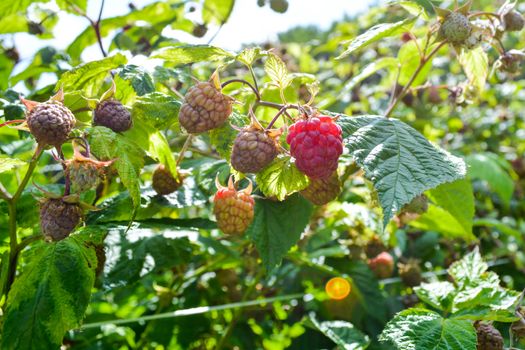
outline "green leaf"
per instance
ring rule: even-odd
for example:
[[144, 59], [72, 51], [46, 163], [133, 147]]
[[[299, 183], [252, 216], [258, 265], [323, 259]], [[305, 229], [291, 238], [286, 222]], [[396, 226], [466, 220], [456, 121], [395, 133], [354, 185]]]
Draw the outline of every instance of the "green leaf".
[[57, 5], [62, 9], [70, 12], [74, 14], [77, 14], [77, 12], [71, 9], [71, 8], [73, 4], [76, 8], [86, 12], [87, 8], [87, 0], [56, 0]]
[[444, 237], [451, 238], [459, 238], [469, 242], [475, 241], [476, 237], [472, 233], [472, 231], [466, 231], [465, 229], [451, 213], [440, 207], [432, 204], [430, 204], [427, 211], [416, 220], [410, 222], [409, 225], [422, 230], [428, 230], [440, 232]]
[[[107, 262], [108, 272], [104, 282], [108, 285], [126, 285], [137, 281], [146, 274], [160, 272], [188, 262], [192, 253], [192, 245], [187, 237], [171, 238], [170, 233], [176, 232], [180, 237], [185, 231], [171, 225], [158, 224], [143, 224], [135, 226], [128, 231], [126, 226], [120, 226], [110, 231], [106, 239], [107, 245]], [[185, 232], [195, 232], [191, 230]]]
[[168, 168], [174, 176], [177, 176], [178, 171], [175, 158], [173, 153], [170, 148], [169, 144], [165, 136], [161, 132], [157, 132], [150, 135], [149, 142], [150, 148], [148, 154], [154, 159]]
[[338, 119], [338, 124], [342, 127], [345, 144], [356, 161], [365, 171], [366, 175], [373, 183], [378, 195], [383, 211], [383, 223], [385, 227], [393, 216], [406, 204], [425, 191], [447, 182], [451, 182], [464, 177], [466, 171], [464, 161], [433, 145], [413, 128], [398, 120], [375, 116], [345, 117]]
[[9, 14], [11, 15], [5, 15], [2, 11], [2, 16], [0, 19], [0, 33], [3, 34], [23, 32], [28, 31], [27, 20], [25, 16], [17, 13]]
[[260, 48], [256, 47], [257, 48], [246, 48], [239, 53], [236, 57], [236, 61], [237, 60], [244, 64], [248, 66], [251, 66], [256, 59], [261, 57], [263, 56], [262, 52]]
[[[410, 40], [401, 47], [398, 54], [398, 61], [401, 65], [398, 83], [403, 86], [409, 83], [421, 62], [421, 56], [415, 41], [414, 40]], [[412, 84], [412, 86], [418, 86], [425, 83], [432, 68], [432, 57], [425, 65]]]
[[205, 0], [203, 5], [202, 16], [205, 23], [214, 23], [220, 25], [224, 24], [230, 16], [234, 6], [235, 0]]
[[444, 282], [423, 283], [419, 286], [414, 288], [415, 293], [416, 293], [420, 300], [434, 308], [444, 311], [449, 309], [452, 304], [453, 298], [455, 294], [455, 288], [453, 284], [446, 281]]
[[488, 153], [481, 153], [466, 157], [466, 161], [469, 166], [468, 175], [471, 179], [476, 179], [486, 181], [490, 187], [501, 199], [508, 207], [514, 191], [514, 183], [508, 172], [508, 165], [505, 161], [500, 159], [496, 154]]
[[418, 17], [412, 17], [395, 23], [385, 23], [377, 25], [371, 28], [366, 32], [360, 35], [356, 38], [350, 41], [343, 42], [343, 44], [348, 45], [346, 50], [341, 55], [336, 58], [339, 59], [346, 57], [354, 52], [367, 46], [384, 38], [397, 35], [409, 30], [417, 18]]
[[264, 66], [266, 72], [269, 77], [281, 90], [285, 88], [290, 84], [292, 80], [289, 75], [287, 68], [285, 64], [280, 57], [270, 52]]
[[118, 75], [123, 79], [130, 82], [137, 95], [140, 96], [155, 92], [155, 86], [151, 75], [138, 66], [132, 65], [127, 65], [119, 70]]
[[319, 322], [312, 313], [309, 318], [309, 319], [318, 330], [334, 342], [340, 349], [349, 350], [362, 350], [367, 348], [370, 343], [369, 337], [354, 327], [354, 325], [348, 322], [342, 321], [331, 321]]
[[34, 2], [46, 3], [49, 0], [42, 0], [38, 1], [32, 0], [4, 0], [0, 2], [0, 12], [2, 15], [2, 17], [12, 14], [20, 12], [25, 13], [30, 5]]
[[157, 130], [160, 129], [166, 129], [170, 127], [174, 124], [178, 125], [178, 113], [182, 103], [172, 96], [157, 92], [153, 92], [140, 97], [139, 97], [132, 107], [132, 112], [133, 120], [140, 120]]
[[139, 175], [144, 163], [144, 151], [133, 142], [122, 135], [115, 133], [111, 130], [105, 127], [98, 126], [89, 129], [88, 133], [90, 137], [90, 142], [91, 150], [98, 159], [103, 160], [109, 160], [116, 159], [114, 164], [119, 174], [119, 176], [123, 184], [128, 190], [132, 199], [135, 210], [140, 204], [140, 182]]
[[489, 62], [488, 55], [482, 47], [477, 48], [472, 50], [462, 50], [459, 57], [459, 61], [463, 68], [471, 86], [473, 86], [479, 94], [484, 90], [486, 82], [488, 77], [489, 71]]
[[126, 63], [128, 59], [120, 53], [97, 61], [92, 61], [88, 63], [78, 66], [63, 74], [57, 84], [57, 89], [62, 87], [65, 91], [82, 90], [88, 97], [92, 97], [96, 96], [105, 79], [110, 71]]
[[254, 241], [258, 251], [268, 272], [280, 264], [283, 257], [292, 246], [296, 244], [307, 225], [311, 214], [313, 210], [313, 206], [299, 195], [293, 195], [283, 202], [279, 202], [263, 199], [256, 200], [255, 213], [253, 222], [246, 234], [249, 237]]
[[423, 18], [424, 20], [428, 20], [429, 18], [424, 7], [416, 2], [412, 1], [403, 1], [397, 0], [395, 1], [391, 1], [391, 4], [396, 4], [401, 6], [408, 12], [412, 15], [415, 16], [419, 16]]
[[374, 61], [365, 67], [347, 83], [344, 86], [339, 95], [340, 99], [341, 98], [347, 97], [356, 86], [366, 79], [374, 74], [380, 70], [387, 68], [390, 69], [395, 68], [398, 64], [398, 59], [391, 57], [385, 57]]
[[5, 156], [1, 155], [0, 156], [0, 173], [6, 172], [12, 170], [12, 169], [22, 165], [27, 164], [23, 161], [18, 159], [9, 158]]
[[400, 350], [417, 350], [421, 349], [430, 350], [477, 350], [477, 339], [476, 332], [471, 322], [466, 320], [444, 319], [438, 314], [434, 312], [422, 309], [408, 309], [397, 314], [386, 326], [379, 338], [380, 342], [389, 342], [393, 344]]
[[459, 261], [453, 263], [448, 270], [448, 272], [454, 279], [458, 284], [467, 284], [480, 278], [482, 274], [488, 270], [488, 266], [486, 262], [484, 262], [479, 252], [478, 246], [472, 252], [466, 255]]
[[453, 217], [459, 224], [463, 228], [465, 235], [472, 235], [473, 218], [475, 213], [474, 199], [473, 190], [470, 181], [467, 179], [462, 179], [449, 183], [443, 184], [438, 187], [427, 192], [427, 196], [431, 199], [434, 204], [444, 209], [453, 216]]
[[249, 125], [250, 122], [249, 117], [240, 114], [235, 111], [233, 111], [229, 118], [227, 123], [224, 123], [221, 127], [214, 129], [209, 132], [211, 146], [212, 145], [223, 159], [230, 159], [232, 149], [234, 141], [239, 131], [235, 129], [231, 126], [233, 125], [239, 128]]
[[[184, 7], [175, 8], [166, 2], [157, 1], [140, 9], [132, 11], [125, 15], [103, 19], [100, 23], [100, 32], [102, 39], [117, 29], [121, 29], [127, 26], [133, 27], [138, 22], [146, 22], [152, 25], [158, 26], [159, 33], [164, 27], [183, 15]], [[67, 53], [70, 55], [73, 62], [78, 62], [83, 51], [90, 46], [97, 43], [97, 37], [94, 30], [91, 26], [87, 26], [85, 30], [71, 43], [67, 49]]]
[[235, 55], [220, 48], [208, 45], [182, 45], [178, 46], [172, 46], [166, 47], [152, 54], [152, 58], [159, 58], [169, 62], [175, 65], [185, 64], [204, 61], [217, 61], [229, 58], [234, 58]]
[[284, 200], [288, 195], [301, 190], [308, 186], [308, 179], [304, 174], [299, 171], [289, 156], [283, 156], [279, 156], [268, 166], [256, 175], [256, 181], [259, 188], [264, 195], [268, 197], [275, 197], [279, 200]]
[[57, 243], [47, 243], [41, 244], [37, 254], [33, 258], [22, 274], [15, 281], [9, 294], [9, 303], [4, 320], [2, 342], [2, 349], [58, 349], [61, 345], [64, 334], [69, 330], [79, 326], [90, 299], [91, 290], [93, 286], [97, 261], [95, 250], [86, 243], [85, 239], [91, 234], [89, 230], [85, 230], [86, 234], [75, 234]]

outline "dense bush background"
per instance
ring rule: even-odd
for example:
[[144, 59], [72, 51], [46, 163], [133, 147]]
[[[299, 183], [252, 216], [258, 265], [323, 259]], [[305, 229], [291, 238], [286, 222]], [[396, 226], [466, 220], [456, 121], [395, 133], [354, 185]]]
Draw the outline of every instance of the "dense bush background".
[[[509, 328], [520, 293], [525, 286], [523, 248], [525, 151], [523, 69], [511, 74], [492, 67], [501, 54], [488, 44], [459, 59], [456, 50], [446, 44], [423, 70], [390, 118], [377, 122], [384, 138], [408, 124], [433, 143], [466, 161], [467, 177], [431, 190], [435, 186], [462, 177], [459, 173], [422, 187], [431, 201], [427, 213], [409, 217], [384, 213], [385, 199], [360, 167], [362, 163], [349, 145], [339, 164], [344, 187], [338, 199], [326, 206], [314, 207], [297, 193], [305, 180], [284, 157], [279, 159], [272, 170], [253, 178], [257, 186], [256, 224], [242, 237], [227, 237], [215, 228], [210, 200], [216, 190], [214, 182], [217, 173], [224, 184], [230, 172], [229, 153], [236, 131], [229, 125], [194, 138], [179, 168], [188, 174], [182, 189], [168, 196], [157, 196], [151, 187], [151, 173], [158, 162], [174, 167], [187, 136], [179, 127], [177, 116], [183, 95], [196, 79], [204, 81], [219, 67], [221, 80], [256, 78], [263, 100], [282, 103], [274, 68], [287, 69], [293, 81], [281, 91], [288, 102], [306, 104], [310, 99], [313, 86], [319, 86], [314, 106], [339, 115], [347, 142], [367, 119], [361, 115], [383, 115], [391, 100], [393, 86], [407, 84], [418, 63], [417, 48], [407, 30], [422, 41], [437, 18], [428, 1], [401, 1], [371, 8], [366, 14], [340, 21], [325, 31], [307, 25], [280, 34], [277, 42], [255, 44], [239, 55], [211, 46], [189, 46], [162, 34], [167, 27], [200, 37], [203, 23], [212, 31], [228, 20], [234, 1], [160, 1], [115, 18], [85, 19], [86, 0], [56, 0], [56, 7], [45, 1], [3, 1], [0, 5], [0, 105], [3, 122], [24, 118], [25, 110], [18, 96], [44, 102], [62, 86], [66, 104], [78, 117], [76, 136], [86, 136], [96, 157], [117, 160], [102, 186], [83, 195], [82, 200], [101, 209], [87, 213], [84, 226], [69, 238], [56, 244], [40, 240], [37, 199], [43, 195], [36, 185], [59, 195], [64, 183], [62, 168], [49, 150], [43, 154], [28, 185], [17, 200], [16, 220], [5, 201], [0, 202], [0, 238], [2, 297], [2, 346], [6, 349], [52, 349], [63, 343], [67, 349], [320, 349], [346, 345], [348, 349], [394, 349], [377, 338], [397, 312], [421, 303], [424, 287], [417, 295], [400, 280], [397, 270], [392, 278], [378, 280], [368, 266], [365, 251], [369, 242], [379, 239], [401, 264], [416, 258], [428, 283], [448, 280], [446, 271], [454, 261], [465, 258], [451, 273], [457, 283], [454, 289], [475, 296], [457, 307], [464, 317], [446, 319], [442, 337], [455, 336], [464, 343], [432, 346], [437, 349], [475, 349], [471, 320], [494, 320], [509, 345]], [[75, 15], [88, 27], [64, 51], [48, 46], [37, 51], [28, 67], [13, 74], [18, 58], [9, 33], [27, 32], [45, 41], [64, 11]], [[17, 193], [36, 145], [29, 133], [11, 126], [0, 128], [0, 182], [8, 193]], [[89, 124], [94, 103], [111, 85], [111, 77], [116, 82], [116, 97], [131, 109], [135, 126], [121, 135]], [[223, 91], [237, 100], [231, 125], [246, 125], [249, 106], [257, 102], [252, 91], [241, 84], [229, 84]], [[350, 54], [338, 59], [352, 40], [376, 24], [405, 22]], [[324, 291], [327, 280], [341, 275], [351, 282], [351, 295], [341, 301], [331, 300]], [[17, 279], [6, 299], [13, 246], [9, 227], [16, 221], [19, 249]], [[84, 62], [81, 55], [88, 46], [97, 44], [97, 34], [112, 41], [100, 47], [104, 59]], [[441, 311], [444, 318], [457, 311], [434, 295], [424, 301], [429, 310]], [[502, 37], [505, 50], [522, 49], [523, 31]], [[408, 150], [423, 151], [424, 140], [408, 134], [399, 139]], [[496, 12], [500, 2], [481, 0], [474, 3], [474, 11]], [[274, 117], [276, 110], [259, 106], [256, 117], [266, 124]], [[203, 20], [192, 22], [186, 16], [198, 10]], [[65, 157], [72, 157], [71, 145], [64, 145]], [[434, 163], [442, 175], [451, 170]], [[489, 265], [482, 265], [475, 246]], [[277, 185], [268, 177], [278, 172]], [[454, 5], [445, 0], [440, 7]]]

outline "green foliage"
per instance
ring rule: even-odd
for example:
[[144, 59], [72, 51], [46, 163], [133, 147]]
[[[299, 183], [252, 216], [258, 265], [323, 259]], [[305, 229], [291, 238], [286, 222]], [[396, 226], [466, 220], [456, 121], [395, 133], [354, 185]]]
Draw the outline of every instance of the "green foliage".
[[39, 247], [21, 276], [13, 285], [8, 297], [11, 302], [6, 313], [3, 326], [2, 348], [9, 349], [31, 349], [54, 348], [59, 347], [66, 332], [71, 329], [79, 326], [89, 302], [97, 261], [94, 249], [90, 244], [101, 240], [99, 231], [92, 229], [86, 229], [58, 243], [48, 244]]
[[307, 201], [298, 195], [293, 195], [283, 202], [279, 202], [270, 200], [257, 200], [254, 220], [246, 235], [254, 241], [263, 261], [264, 266], [268, 271], [272, 271], [276, 266], [280, 264], [283, 257], [288, 251], [297, 241], [308, 223], [312, 210], [312, 205]]
[[461, 159], [451, 155], [429, 143], [424, 137], [411, 127], [398, 120], [372, 116], [352, 117], [341, 118], [338, 122], [343, 129], [343, 135], [346, 144], [356, 161], [365, 171], [369, 179], [374, 183], [383, 211], [383, 222], [385, 227], [390, 220], [403, 206], [422, 193], [441, 184], [454, 181], [465, 176], [465, 164]]
[[342, 349], [349, 350], [359, 350], [366, 349], [370, 343], [369, 338], [358, 330], [350, 323], [342, 321], [331, 321], [319, 322], [313, 315], [310, 316], [310, 320], [318, 330], [324, 334]]
[[298, 170], [294, 163], [291, 162], [291, 158], [288, 156], [279, 156], [270, 165], [257, 174], [257, 182], [259, 185], [261, 192], [268, 197], [274, 197], [278, 200], [283, 200], [288, 196], [295, 192], [302, 190], [308, 186], [308, 178]]

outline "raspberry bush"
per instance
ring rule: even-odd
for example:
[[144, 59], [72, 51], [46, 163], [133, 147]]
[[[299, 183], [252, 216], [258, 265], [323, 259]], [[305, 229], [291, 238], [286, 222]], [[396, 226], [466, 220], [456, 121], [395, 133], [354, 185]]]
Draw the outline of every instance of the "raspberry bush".
[[[240, 1], [156, 1], [129, 3], [129, 11], [116, 17], [107, 16], [104, 1], [5, 1], [0, 4], [0, 247], [0, 349], [415, 349], [525, 349], [524, 287], [525, 171], [524, 117], [522, 111], [524, 7], [519, 2], [467, 1], [460, 2], [392, 1], [353, 18], [345, 18], [326, 30], [302, 27], [280, 34], [277, 42], [252, 44], [234, 52], [214, 45]], [[66, 48], [44, 46], [29, 57], [16, 32], [34, 36], [34, 41], [66, 37], [58, 30], [65, 13], [86, 27]], [[251, 0], [255, 17], [270, 12], [284, 20], [296, 10], [294, 1]]]

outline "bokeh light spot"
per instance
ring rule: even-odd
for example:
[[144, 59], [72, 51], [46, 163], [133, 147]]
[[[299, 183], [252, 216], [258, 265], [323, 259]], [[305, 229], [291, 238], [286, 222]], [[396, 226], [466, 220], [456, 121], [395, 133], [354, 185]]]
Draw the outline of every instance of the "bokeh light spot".
[[331, 299], [340, 300], [344, 299], [350, 294], [351, 288], [350, 283], [345, 279], [340, 277], [336, 277], [329, 280], [325, 286], [325, 290], [328, 295]]

